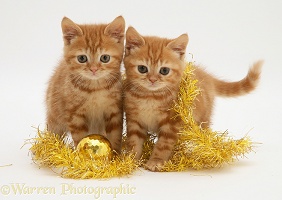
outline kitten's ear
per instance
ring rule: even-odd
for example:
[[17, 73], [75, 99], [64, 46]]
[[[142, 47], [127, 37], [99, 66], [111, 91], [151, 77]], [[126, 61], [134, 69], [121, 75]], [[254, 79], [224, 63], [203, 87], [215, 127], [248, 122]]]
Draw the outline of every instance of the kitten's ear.
[[121, 16], [119, 16], [116, 18], [105, 28], [104, 33], [106, 35], [108, 35], [116, 39], [117, 39], [118, 43], [123, 42], [124, 38], [125, 26], [125, 21], [123, 17]]
[[181, 60], [182, 58], [185, 53], [186, 49], [189, 39], [187, 34], [183, 34], [169, 43], [168, 43], [167, 47], [169, 48], [180, 55]]
[[145, 43], [145, 42], [142, 36], [132, 27], [128, 27], [127, 31], [126, 32], [126, 50], [129, 51], [135, 48], [138, 48], [146, 44]]
[[72, 40], [79, 36], [83, 35], [83, 33], [80, 27], [68, 18], [66, 17], [65, 16], [62, 20], [61, 24], [64, 40], [65, 44], [68, 45], [70, 44]]

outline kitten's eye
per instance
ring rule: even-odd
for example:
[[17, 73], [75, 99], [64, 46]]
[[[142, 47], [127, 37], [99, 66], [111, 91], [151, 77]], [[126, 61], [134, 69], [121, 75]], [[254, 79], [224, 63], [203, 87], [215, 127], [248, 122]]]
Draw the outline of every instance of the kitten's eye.
[[83, 63], [87, 62], [87, 60], [88, 60], [86, 55], [81, 55], [77, 56], [77, 58], [78, 62]]
[[138, 65], [138, 71], [143, 74], [143, 73], [147, 73], [148, 72], [148, 68], [146, 66], [142, 65]]
[[166, 67], [162, 67], [159, 72], [160, 73], [163, 75], [167, 75], [170, 71], [170, 68]]
[[110, 55], [105, 54], [100, 57], [100, 61], [104, 63], [108, 63], [110, 60]]

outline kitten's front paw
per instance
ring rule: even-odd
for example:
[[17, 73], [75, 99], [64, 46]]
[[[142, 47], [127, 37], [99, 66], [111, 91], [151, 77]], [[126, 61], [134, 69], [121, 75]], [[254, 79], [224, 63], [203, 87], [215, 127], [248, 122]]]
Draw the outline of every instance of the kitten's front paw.
[[152, 158], [154, 159], [149, 159], [145, 165], [145, 168], [151, 171], [156, 171], [154, 172], [161, 171], [162, 168], [164, 164], [164, 160], [157, 158]]

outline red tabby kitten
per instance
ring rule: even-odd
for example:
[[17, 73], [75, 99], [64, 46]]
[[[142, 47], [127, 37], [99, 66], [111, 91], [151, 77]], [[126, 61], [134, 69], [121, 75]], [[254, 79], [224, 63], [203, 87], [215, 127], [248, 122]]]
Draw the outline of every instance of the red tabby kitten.
[[[142, 146], [147, 137], [147, 132], [153, 132], [158, 134], [158, 140], [155, 145], [152, 154], [145, 167], [152, 171], [158, 171], [170, 157], [174, 146], [178, 138], [178, 133], [181, 127], [182, 121], [178, 118], [173, 118], [176, 114], [171, 108], [173, 101], [177, 99], [182, 74], [186, 64], [184, 59], [188, 38], [187, 34], [184, 34], [175, 39], [168, 39], [156, 37], [141, 36], [134, 28], [129, 27], [126, 33], [126, 47], [124, 61], [126, 72], [126, 79], [124, 88], [125, 96], [124, 102], [127, 122], [127, 144], [129, 148], [136, 152], [136, 159], [140, 158], [142, 154]], [[236, 82], [227, 82], [217, 79], [200, 68], [196, 68], [194, 72], [195, 78], [199, 80], [198, 86], [201, 90], [201, 94], [196, 98], [195, 102], [194, 117], [199, 125], [207, 127], [209, 126], [215, 96], [239, 96], [250, 92], [255, 88], [259, 80], [262, 62], [256, 62], [250, 69], [246, 77], [240, 81]]]
[[123, 124], [122, 91], [120, 65], [122, 61], [124, 49], [124, 41], [125, 21], [121, 15], [108, 24], [80, 25], [76, 24], [69, 19], [64, 17], [61, 24], [62, 28], [64, 43], [64, 57], [50, 80], [46, 98], [47, 110], [47, 125], [49, 130], [53, 132], [61, 135], [66, 132], [71, 132], [75, 147], [85, 135], [94, 133], [103, 135], [108, 138], [111, 143], [114, 150], [119, 152], [121, 147], [121, 141]]

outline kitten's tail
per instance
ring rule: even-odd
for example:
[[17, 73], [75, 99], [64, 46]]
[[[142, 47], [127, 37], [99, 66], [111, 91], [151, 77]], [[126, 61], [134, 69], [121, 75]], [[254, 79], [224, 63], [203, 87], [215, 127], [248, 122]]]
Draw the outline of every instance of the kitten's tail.
[[228, 82], [213, 78], [214, 85], [215, 87], [216, 93], [218, 96], [229, 97], [234, 97], [246, 94], [254, 90], [258, 84], [260, 78], [261, 70], [263, 64], [262, 60], [254, 63], [250, 68], [246, 77], [239, 81], [235, 82]]

